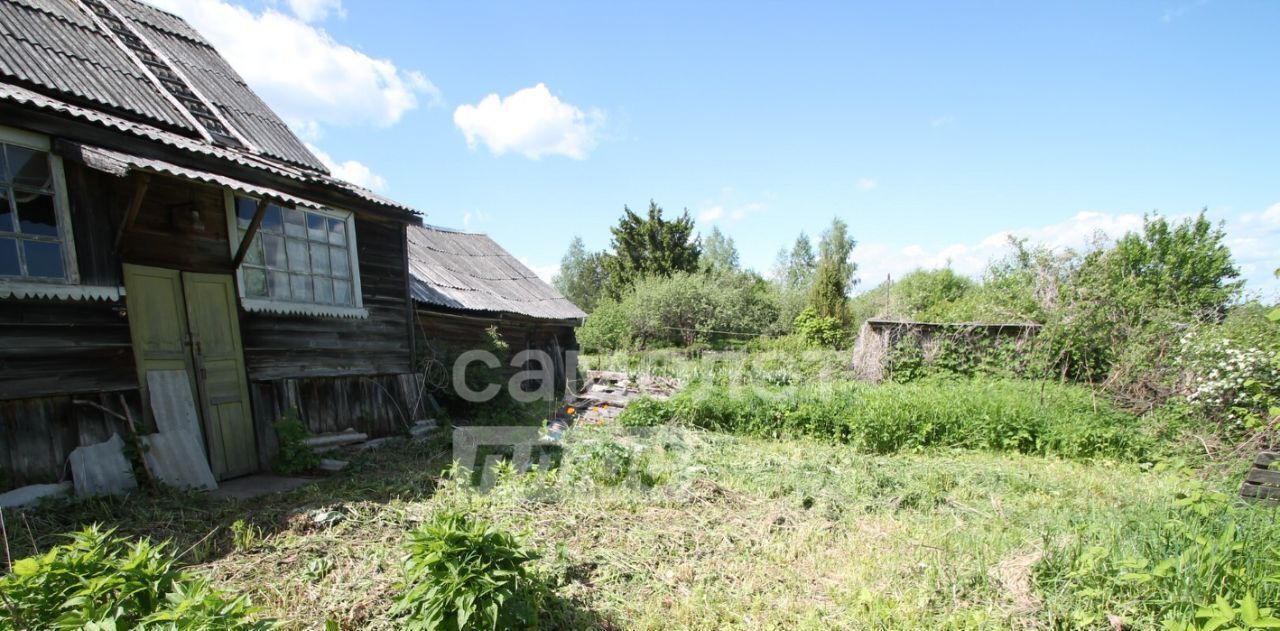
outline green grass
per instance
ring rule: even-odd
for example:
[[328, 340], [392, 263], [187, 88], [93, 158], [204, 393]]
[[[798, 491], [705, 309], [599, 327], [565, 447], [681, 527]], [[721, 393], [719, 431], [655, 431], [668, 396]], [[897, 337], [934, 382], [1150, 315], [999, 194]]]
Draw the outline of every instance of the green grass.
[[1137, 418], [1117, 410], [1084, 388], [1050, 382], [1004, 381], [930, 381], [874, 386], [849, 382], [821, 383], [782, 387], [694, 384], [666, 403], [647, 402], [624, 412], [621, 422], [634, 426], [675, 422], [709, 429], [761, 437], [814, 437], [850, 445], [859, 451], [880, 454], [939, 447], [1003, 451], [1082, 458], [1103, 456], [1139, 460], [1152, 457], [1156, 442], [1142, 430]]
[[[542, 615], [545, 628], [666, 629], [1107, 628], [1106, 613], [1125, 616], [1138, 629], [1167, 615], [1192, 616], [1197, 602], [1225, 583], [1207, 574], [1198, 590], [1177, 590], [1162, 582], [1117, 584], [1139, 551], [1152, 562], [1186, 542], [1164, 524], [1189, 523], [1192, 532], [1217, 533], [1227, 521], [1239, 522], [1245, 548], [1216, 563], [1223, 567], [1245, 567], [1249, 579], [1231, 589], [1252, 589], [1263, 606], [1274, 606], [1280, 595], [1261, 581], [1274, 570], [1275, 512], [1265, 509], [1216, 506], [1201, 523], [1188, 521], [1173, 499], [1192, 488], [1203, 508], [1205, 493], [1230, 489], [1231, 481], [1197, 486], [1180, 473], [1120, 462], [1088, 463], [1052, 457], [942, 449], [874, 456], [826, 440], [754, 438], [681, 427], [645, 429], [637, 436], [615, 428], [579, 428], [571, 432], [563, 466], [554, 473], [506, 475], [491, 493], [477, 493], [455, 476], [438, 477], [449, 460], [443, 444], [399, 445], [359, 456], [350, 474], [275, 497], [239, 503], [186, 494], [95, 501], [43, 510], [8, 522], [15, 553], [58, 542], [57, 534], [106, 518], [123, 533], [172, 538], [190, 570], [208, 577], [217, 588], [248, 595], [269, 616], [289, 621], [287, 628], [320, 628], [329, 619], [346, 629], [394, 629], [401, 623], [388, 613], [396, 598], [406, 535], [443, 510], [457, 511], [514, 533], [539, 554], [535, 572], [550, 590]], [[240, 518], [256, 531], [254, 537], [234, 536], [229, 526]]]

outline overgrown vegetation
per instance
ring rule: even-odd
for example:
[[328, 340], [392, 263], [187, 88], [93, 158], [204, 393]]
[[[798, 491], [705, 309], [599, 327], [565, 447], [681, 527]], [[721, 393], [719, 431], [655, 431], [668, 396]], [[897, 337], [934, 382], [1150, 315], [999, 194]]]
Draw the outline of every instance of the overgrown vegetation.
[[890, 384], [875, 386], [845, 382], [777, 388], [756, 387], [697, 386], [686, 389], [667, 403], [650, 403], [623, 411], [621, 422], [630, 425], [653, 425], [674, 422], [715, 430], [766, 438], [807, 436], [849, 445], [857, 451], [882, 454], [937, 448], [981, 449], [1079, 458], [1105, 456], [1137, 462], [1152, 456], [1153, 440], [1142, 432], [1135, 418], [1115, 409], [1082, 387], [1014, 381], [966, 382], [928, 381], [906, 385]]
[[450, 631], [462, 631], [474, 629], [537, 629], [542, 589], [529, 565], [538, 556], [511, 535], [489, 524], [452, 511], [443, 511], [433, 515], [428, 522], [409, 534], [402, 590], [391, 614], [403, 618], [399, 628]]
[[69, 536], [69, 541], [42, 554], [13, 561], [11, 572], [0, 579], [0, 629], [27, 630], [79, 629], [128, 631], [133, 629], [206, 630], [266, 630], [276, 626], [270, 620], [260, 620], [246, 597], [231, 597], [211, 587], [206, 579], [178, 570], [167, 543], [154, 544], [148, 539], [130, 540], [93, 525]]
[[313, 449], [303, 442], [311, 435], [306, 426], [300, 418], [297, 408], [291, 408], [278, 420], [272, 425], [277, 437], [277, 450], [272, 465], [277, 472], [291, 475], [303, 473], [313, 469], [319, 465], [320, 457]]

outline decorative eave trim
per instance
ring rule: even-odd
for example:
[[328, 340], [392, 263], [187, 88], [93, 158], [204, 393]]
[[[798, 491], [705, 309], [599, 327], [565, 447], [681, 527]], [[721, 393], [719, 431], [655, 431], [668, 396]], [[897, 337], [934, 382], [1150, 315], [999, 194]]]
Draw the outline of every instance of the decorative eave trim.
[[49, 299], [72, 300], [119, 301], [127, 294], [124, 287], [97, 286], [47, 283], [35, 283], [16, 281], [10, 282], [0, 281], [0, 299], [12, 298], [19, 299]]
[[241, 298], [241, 304], [245, 310], [250, 312], [323, 317], [358, 319], [368, 319], [368, 309], [357, 307], [348, 307], [301, 303], [295, 303], [247, 298]]

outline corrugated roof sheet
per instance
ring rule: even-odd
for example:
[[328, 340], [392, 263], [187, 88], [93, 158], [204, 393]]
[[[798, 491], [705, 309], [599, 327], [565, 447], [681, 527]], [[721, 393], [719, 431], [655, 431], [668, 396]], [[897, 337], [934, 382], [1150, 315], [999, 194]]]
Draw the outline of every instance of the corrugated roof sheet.
[[[251, 146], [248, 151], [315, 172], [328, 173], [325, 167], [253, 91], [206, 40], [179, 17], [135, 0], [88, 0], [99, 14], [94, 16], [79, 0], [0, 0], [0, 77], [62, 97], [196, 137], [200, 131], [192, 120], [193, 115], [208, 129], [211, 119], [200, 119], [204, 105], [191, 96], [202, 97]], [[160, 65], [146, 70], [134, 55], [140, 56]], [[128, 52], [124, 40], [132, 41], [136, 50]], [[142, 39], [142, 48], [136, 48], [135, 34]], [[169, 82], [163, 89], [154, 78]], [[189, 100], [181, 106], [175, 100]]]
[[178, 166], [164, 161], [146, 158], [84, 144], [61, 141], [58, 146], [59, 153], [77, 160], [95, 169], [118, 176], [124, 176], [131, 170], [165, 174], [194, 181], [217, 185], [251, 196], [268, 198], [289, 206], [323, 208], [323, 205], [272, 189], [247, 183], [237, 179], [204, 171]]
[[562, 320], [583, 318], [587, 315], [486, 235], [460, 232], [428, 226], [411, 226], [407, 229], [412, 298], [423, 303], [459, 310], [510, 313], [537, 318]]
[[249, 154], [224, 148], [86, 107], [70, 104], [26, 88], [0, 83], [0, 101], [7, 101], [68, 116], [160, 143], [174, 148], [209, 157], [225, 160], [239, 165], [263, 170], [301, 182], [322, 184], [329, 187], [343, 189], [369, 202], [408, 212], [417, 212], [413, 208], [381, 196], [368, 190], [330, 176], [306, 171], [277, 162], [268, 161]]

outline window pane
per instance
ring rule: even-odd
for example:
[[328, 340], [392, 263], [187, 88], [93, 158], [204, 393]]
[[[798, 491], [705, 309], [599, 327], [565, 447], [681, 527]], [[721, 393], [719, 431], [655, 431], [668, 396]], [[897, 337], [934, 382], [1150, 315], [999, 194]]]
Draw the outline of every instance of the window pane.
[[260, 231], [270, 233], [280, 233], [282, 230], [282, 215], [281, 208], [274, 204], [269, 204], [259, 228]]
[[27, 269], [27, 275], [31, 277], [52, 278], [61, 278], [65, 277], [62, 253], [60, 244], [27, 240], [23, 240], [24, 251]]
[[354, 303], [352, 293], [352, 283], [347, 281], [334, 280], [334, 303], [339, 305], [352, 306]]
[[[245, 256], [244, 263], [252, 265], [264, 265], [264, 259], [262, 249], [262, 238], [256, 238], [250, 244]], [[240, 238], [243, 238], [243, 233]]]
[[0, 276], [19, 276], [21, 274], [17, 249], [17, 241], [14, 239], [0, 238]]
[[58, 233], [56, 215], [52, 196], [15, 191], [14, 195], [17, 201], [18, 215], [20, 222], [20, 231], [26, 235], [33, 235], [57, 237]]
[[249, 226], [256, 211], [257, 201], [249, 198], [241, 197], [236, 197], [236, 212], [238, 225], [241, 229], [245, 229]]
[[289, 269], [292, 271], [303, 272], [309, 271], [308, 243], [304, 240], [286, 239], [288, 254]]
[[296, 301], [309, 302], [312, 300], [312, 282], [310, 276], [299, 274], [295, 274], [290, 276], [291, 287], [292, 291], [292, 299]]
[[269, 293], [272, 298], [290, 300], [289, 274], [282, 272], [271, 271], [268, 276], [269, 282]]
[[348, 260], [348, 254], [345, 248], [333, 247], [330, 250], [330, 258], [333, 275], [342, 278], [346, 278], [350, 277], [350, 268]]
[[317, 241], [329, 241], [328, 231], [330, 231], [325, 226], [324, 216], [313, 213], [307, 213], [307, 237]]
[[332, 243], [342, 245], [346, 243], [346, 224], [344, 220], [332, 219], [328, 219], [329, 241]]
[[9, 197], [10, 193], [8, 189], [0, 188], [0, 232], [10, 232], [14, 231], [13, 222], [13, 217]]
[[262, 235], [260, 238], [264, 247], [264, 260], [266, 265], [271, 268], [284, 269], [287, 267], [285, 251], [285, 243], [282, 237], [271, 235]]
[[330, 248], [326, 245], [313, 243], [310, 245], [311, 263], [311, 270], [313, 274], [330, 275], [329, 264], [329, 254]]
[[287, 209], [285, 212], [285, 231], [288, 236], [297, 237], [305, 237], [306, 233], [306, 221], [305, 214], [301, 211], [297, 209]]
[[264, 297], [268, 295], [267, 288], [267, 274], [265, 270], [256, 268], [245, 268], [244, 271], [245, 292], [246, 296], [257, 297]]
[[321, 304], [331, 304], [333, 301], [333, 283], [329, 278], [321, 277], [314, 277], [315, 293], [315, 302]]
[[51, 174], [48, 153], [11, 145], [5, 145], [8, 170], [7, 179], [12, 182], [26, 186], [36, 187], [47, 190], [52, 188]]

